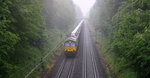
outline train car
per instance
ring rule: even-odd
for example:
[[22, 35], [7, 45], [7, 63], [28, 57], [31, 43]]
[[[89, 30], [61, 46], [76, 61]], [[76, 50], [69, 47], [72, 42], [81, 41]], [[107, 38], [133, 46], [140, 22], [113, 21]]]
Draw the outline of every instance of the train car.
[[73, 37], [69, 37], [64, 43], [64, 51], [66, 56], [68, 57], [72, 57], [76, 56], [78, 48], [78, 40], [77, 39]]
[[78, 25], [71, 33], [70, 35], [64, 43], [64, 51], [66, 56], [68, 57], [71, 56], [69, 57], [76, 56], [78, 48], [79, 36], [81, 28], [83, 21], [83, 19]]

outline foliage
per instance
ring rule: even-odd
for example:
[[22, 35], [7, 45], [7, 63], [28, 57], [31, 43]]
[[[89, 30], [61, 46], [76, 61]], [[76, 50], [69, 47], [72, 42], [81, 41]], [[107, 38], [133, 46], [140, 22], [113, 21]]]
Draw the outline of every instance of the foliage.
[[[149, 68], [150, 62], [150, 57], [149, 50], [150, 52], [149, 46], [150, 32], [150, 22], [149, 24], [150, 16], [150, 12], [149, 7], [144, 7], [146, 6], [150, 3], [149, 2], [145, 0], [146, 1], [128, 1], [128, 2], [123, 4], [123, 5], [114, 17], [113, 23], [114, 21], [115, 30], [112, 45], [112, 50], [114, 53], [115, 51], [117, 55], [124, 59], [125, 59], [125, 64], [127, 61], [127, 66], [132, 67], [135, 71], [139, 73], [139, 76], [137, 77], [142, 78], [140, 77], [148, 78], [150, 74], [150, 66]], [[143, 2], [144, 4], [144, 5], [142, 4]], [[122, 21], [119, 21], [120, 20]]]
[[11, 70], [15, 67], [8, 61], [10, 61], [10, 57], [9, 54], [13, 53], [13, 52], [15, 49], [14, 45], [17, 44], [17, 43], [19, 39], [18, 35], [17, 35], [14, 33], [9, 31], [10, 26], [11, 26], [10, 24], [12, 20], [10, 17], [11, 13], [9, 9], [9, 6], [7, 6], [12, 4], [9, 0], [5, 0], [5, 1], [0, 0], [0, 77], [7, 77], [7, 73], [8, 74], [11, 72], [8, 70]]
[[[108, 54], [115, 54], [115, 58], [114, 60], [116, 63], [115, 65], [119, 65], [117, 63], [119, 63], [120, 64], [117, 69], [116, 74], [117, 72], [119, 76], [117, 77], [124, 78], [132, 78], [134, 77], [130, 76], [127, 77], [121, 73], [127, 74], [130, 70], [138, 74], [134, 74], [137, 75], [138, 78], [149, 78], [150, 74], [150, 52], [149, 54], [150, 48], [150, 44], [149, 46], [150, 40], [150, 21], [149, 23], [150, 17], [150, 1], [148, 0], [124, 0], [118, 1], [116, 0], [115, 4], [109, 4], [113, 2], [114, 1], [108, 0], [105, 3], [108, 5], [102, 5], [106, 7], [105, 8], [104, 10], [100, 10], [97, 12], [101, 19], [96, 21], [101, 21], [101, 23], [97, 24], [97, 27], [102, 35], [100, 38], [103, 37], [108, 40], [107, 41], [101, 45], [106, 45], [106, 42], [108, 46], [105, 47]], [[106, 13], [98, 12], [101, 11], [105, 12]], [[114, 6], [112, 7], [107, 7], [109, 6]], [[109, 10], [112, 9], [114, 10]], [[120, 77], [123, 76], [125, 77]]]
[[[11, 77], [16, 78], [21, 78], [15, 75], [15, 73], [19, 74], [23, 76], [28, 72], [39, 62], [40, 62], [43, 57], [44, 54], [48, 54], [46, 53], [55, 46], [60, 39], [60, 37], [63, 37], [63, 31], [60, 30], [62, 24], [64, 28], [66, 32], [70, 28], [66, 28], [74, 21], [74, 16], [73, 4], [68, 0], [67, 0], [63, 3], [62, 4], [63, 1], [52, 0], [52, 1], [56, 1], [55, 3], [51, 3], [45, 1], [39, 0], [0, 0], [0, 78], [7, 78]], [[43, 5], [47, 3], [49, 3], [48, 5], [62, 5], [60, 6], [56, 6], [51, 8]], [[49, 8], [49, 12], [47, 10], [45, 14], [45, 8]], [[61, 13], [59, 15], [54, 15], [56, 11], [57, 13]], [[56, 20], [55, 24], [49, 23], [50, 22], [54, 22]], [[54, 13], [50, 15], [51, 11], [53, 11]], [[69, 11], [64, 11], [66, 9]], [[57, 40], [55, 41], [51, 42], [53, 41], [51, 40]], [[71, 14], [69, 16], [68, 12], [69, 13]], [[44, 17], [44, 16], [48, 16], [49, 17]], [[53, 19], [57, 19], [55, 20], [53, 21]]]

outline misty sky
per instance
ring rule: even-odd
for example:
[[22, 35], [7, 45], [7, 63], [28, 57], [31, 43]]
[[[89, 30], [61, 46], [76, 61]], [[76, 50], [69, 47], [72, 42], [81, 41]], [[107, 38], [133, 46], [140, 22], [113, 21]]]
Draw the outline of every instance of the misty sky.
[[73, 0], [74, 3], [81, 8], [81, 10], [84, 16], [86, 16], [90, 9], [94, 4], [96, 1], [97, 0]]

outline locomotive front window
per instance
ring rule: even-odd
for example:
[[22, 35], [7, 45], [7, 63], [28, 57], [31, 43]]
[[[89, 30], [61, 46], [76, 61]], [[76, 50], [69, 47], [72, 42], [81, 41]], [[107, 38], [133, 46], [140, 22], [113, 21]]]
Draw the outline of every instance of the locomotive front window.
[[66, 46], [70, 46], [69, 43], [65, 43], [64, 45]]
[[71, 43], [71, 46], [75, 46], [75, 43]]

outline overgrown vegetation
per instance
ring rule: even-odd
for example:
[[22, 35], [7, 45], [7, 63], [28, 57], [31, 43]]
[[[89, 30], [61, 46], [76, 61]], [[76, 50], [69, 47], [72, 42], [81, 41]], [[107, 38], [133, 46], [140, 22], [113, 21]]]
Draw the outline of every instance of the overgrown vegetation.
[[[108, 62], [108, 63], [114, 74], [116, 74], [116, 77], [121, 78], [149, 78], [150, 74], [150, 26], [150, 1], [148, 0], [97, 0], [97, 3], [92, 11], [91, 16], [93, 23], [92, 21], [93, 24], [96, 28], [98, 38], [98, 42], [101, 44], [105, 57]], [[98, 17], [100, 18], [95, 18]]]
[[[49, 2], [40, 0], [0, 0], [0, 78], [23, 78], [34, 66], [40, 62], [44, 55], [52, 49], [61, 39], [71, 26], [69, 25], [73, 24], [74, 20], [74, 12], [72, 4], [72, 2], [68, 0], [62, 1], [53, 0], [49, 0]], [[49, 7], [46, 5], [55, 5], [55, 7]], [[64, 30], [60, 29], [63, 28]], [[50, 4], [45, 4], [48, 3]], [[61, 7], [64, 6], [66, 7]], [[68, 17], [65, 16], [67, 15]]]

